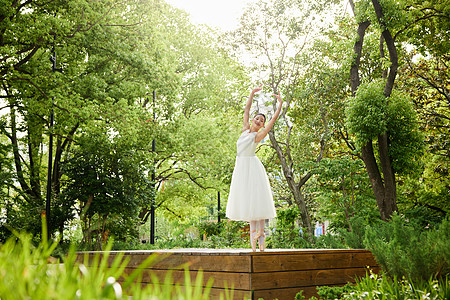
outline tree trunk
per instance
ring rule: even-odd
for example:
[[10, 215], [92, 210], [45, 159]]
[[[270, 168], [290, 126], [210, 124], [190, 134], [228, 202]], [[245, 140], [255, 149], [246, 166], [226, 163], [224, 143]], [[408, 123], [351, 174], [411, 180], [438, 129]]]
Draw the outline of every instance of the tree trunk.
[[59, 195], [60, 191], [60, 187], [61, 183], [60, 184], [62, 174], [60, 165], [61, 167], [62, 156], [65, 151], [69, 151], [73, 137], [76, 131], [79, 127], [80, 123], [76, 123], [70, 131], [63, 141], [63, 138], [60, 136], [57, 137], [57, 140], [54, 161], [53, 165], [52, 180], [53, 188], [55, 195]]
[[[384, 218], [389, 220], [395, 210], [397, 212], [397, 206], [396, 201], [397, 197], [396, 192], [396, 184], [395, 173], [392, 164], [392, 160], [389, 155], [389, 145], [388, 134], [384, 133], [383, 135], [379, 136], [378, 141], [380, 160], [383, 175], [385, 191], [383, 207]], [[387, 99], [387, 105], [389, 105], [389, 98], [393, 89], [398, 68], [398, 54], [395, 45], [395, 41], [384, 21], [384, 16], [382, 8], [378, 0], [372, 0], [373, 6], [379, 23], [383, 29], [382, 35], [386, 43], [389, 54], [389, 58], [391, 63], [386, 82], [384, 91], [384, 95]]]
[[[311, 220], [306, 201], [302, 192], [302, 188], [311, 177], [313, 173], [308, 172], [305, 176], [301, 177], [297, 183], [295, 179], [294, 169], [292, 160], [289, 140], [291, 127], [288, 124], [288, 133], [287, 138], [284, 144], [285, 148], [286, 148], [284, 152], [276, 138], [272, 129], [269, 133], [269, 137], [273, 147], [281, 164], [284, 177], [294, 198], [294, 201], [299, 209], [303, 227], [306, 227], [308, 241], [313, 243], [314, 229]], [[323, 157], [326, 145], [326, 140], [328, 137], [328, 126], [326, 110], [322, 102], [320, 102], [320, 113], [324, 128], [324, 133], [320, 139], [320, 148], [316, 160], [318, 164]], [[284, 116], [290, 103], [289, 96], [286, 101], [286, 107], [282, 114]], [[275, 95], [277, 92], [275, 87], [273, 90]], [[289, 90], [286, 94], [289, 95]]]
[[[396, 186], [395, 173], [392, 166], [392, 161], [389, 155], [389, 146], [388, 133], [384, 133], [378, 137], [378, 147], [380, 162], [380, 168], [378, 165], [374, 154], [372, 142], [369, 142], [361, 148], [361, 156], [365, 164], [380, 213], [382, 220], [388, 220], [397, 209], [396, 198]], [[398, 55], [395, 46], [395, 42], [389, 30], [385, 25], [383, 12], [379, 1], [373, 0], [372, 2], [379, 23], [384, 30], [382, 33], [382, 39], [380, 39], [380, 54], [384, 56], [383, 45], [383, 38], [386, 43], [391, 64], [387, 77], [384, 94], [387, 99], [390, 96], [393, 88], [398, 67]], [[360, 84], [359, 71], [360, 61], [364, 36], [366, 30], [370, 24], [369, 21], [359, 23], [357, 32], [358, 38], [354, 45], [355, 59], [351, 67], [350, 74], [351, 87], [352, 95], [354, 96]]]
[[60, 184], [61, 172], [60, 167], [61, 159], [63, 151], [62, 146], [62, 140], [61, 136], [57, 136], [55, 155], [53, 164], [52, 179], [52, 188], [53, 192], [56, 196], [60, 194]]
[[42, 136], [39, 131], [37, 122], [33, 122], [33, 116], [29, 116], [27, 121], [28, 125], [27, 132], [28, 130], [27, 138], [28, 148], [29, 168], [30, 176], [29, 180], [31, 189], [35, 195], [41, 195], [40, 169], [39, 152], [39, 148], [41, 141]]
[[372, 141], [362, 147], [361, 152], [362, 157], [371, 182], [372, 188], [376, 199], [380, 214], [382, 220], [389, 220], [393, 212], [397, 210], [396, 199], [396, 186], [395, 175], [388, 152], [387, 134], [386, 133], [378, 137], [378, 145], [380, 156], [380, 160], [382, 175], [381, 175], [379, 167], [375, 158]]
[[369, 142], [361, 148], [361, 155], [365, 165], [371, 183], [372, 189], [374, 193], [380, 213], [381, 219], [385, 220], [384, 207], [384, 199], [385, 193], [384, 189], [383, 180], [374, 155], [373, 146], [372, 142]]
[[396, 191], [396, 182], [395, 173], [393, 169], [391, 159], [388, 153], [389, 149], [388, 137], [386, 133], [378, 137], [378, 144], [380, 157], [380, 161], [383, 174], [385, 194], [384, 193], [383, 212], [382, 219], [385, 220], [390, 219], [393, 213], [393, 212], [397, 211], [397, 206], [396, 202], [397, 198]]
[[305, 180], [298, 183], [295, 182], [294, 172], [292, 166], [289, 162], [290, 158], [285, 156], [279, 144], [274, 135], [273, 131], [269, 131], [269, 137], [279, 159], [282, 167], [283, 174], [285, 178], [291, 192], [294, 198], [294, 202], [295, 202], [300, 211], [303, 227], [305, 227], [307, 232], [308, 239], [311, 243], [314, 233], [310, 218], [305, 199], [301, 191], [302, 186], [304, 185], [309, 177]]
[[40, 199], [40, 195], [34, 193], [34, 192], [27, 183], [24, 176], [24, 172], [22, 168], [22, 161], [20, 155], [17, 136], [16, 116], [14, 107], [12, 105], [10, 110], [11, 126], [11, 134], [10, 138], [12, 146], [14, 161], [15, 166], [17, 175], [17, 179], [21, 187], [24, 192], [24, 199], [29, 202], [35, 201]]
[[398, 56], [395, 45], [395, 41], [392, 36], [384, 21], [384, 15], [380, 3], [376, 0], [372, 0], [373, 6], [379, 23], [384, 30], [382, 34], [387, 46], [388, 51], [391, 64], [389, 68], [388, 78], [387, 79], [384, 92], [385, 97], [389, 97], [392, 91], [397, 73], [398, 67]]
[[358, 40], [355, 43], [354, 48], [354, 52], [356, 55], [355, 59], [351, 66], [350, 73], [350, 79], [352, 96], [355, 96], [355, 94], [360, 84], [359, 71], [360, 61], [362, 52], [362, 48], [366, 29], [367, 29], [370, 24], [369, 20], [364, 22], [360, 23], [359, 22], [357, 32], [358, 36]]
[[300, 214], [302, 219], [303, 224], [306, 228], [308, 233], [308, 240], [312, 242], [312, 238], [314, 235], [314, 229], [312, 225], [310, 217], [306, 203], [306, 201], [301, 190], [301, 186], [297, 184], [297, 188], [293, 189], [294, 199], [295, 202], [297, 206], [300, 210]]

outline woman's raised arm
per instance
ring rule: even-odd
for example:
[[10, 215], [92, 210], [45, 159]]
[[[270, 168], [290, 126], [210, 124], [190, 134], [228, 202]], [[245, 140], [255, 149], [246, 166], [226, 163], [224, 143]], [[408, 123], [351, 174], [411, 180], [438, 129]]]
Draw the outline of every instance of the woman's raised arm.
[[274, 94], [278, 101], [278, 105], [277, 109], [274, 114], [270, 121], [266, 124], [264, 128], [263, 128], [256, 134], [255, 138], [255, 142], [259, 143], [269, 132], [272, 128], [278, 117], [281, 111], [283, 102], [279, 93], [278, 95]]
[[253, 89], [250, 94], [248, 99], [244, 110], [243, 123], [243, 127], [242, 131], [248, 130], [250, 127], [250, 111], [252, 104], [253, 98], [255, 94], [256, 93], [262, 90], [263, 83], [260, 86]]

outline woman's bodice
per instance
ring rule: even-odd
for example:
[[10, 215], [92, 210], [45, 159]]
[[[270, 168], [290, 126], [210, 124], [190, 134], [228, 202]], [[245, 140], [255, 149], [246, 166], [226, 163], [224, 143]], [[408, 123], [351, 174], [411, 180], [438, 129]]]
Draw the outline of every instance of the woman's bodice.
[[255, 132], [250, 133], [248, 129], [242, 133], [237, 142], [237, 156], [255, 156], [255, 152], [257, 144], [256, 142], [255, 144], [255, 137], [257, 133]]

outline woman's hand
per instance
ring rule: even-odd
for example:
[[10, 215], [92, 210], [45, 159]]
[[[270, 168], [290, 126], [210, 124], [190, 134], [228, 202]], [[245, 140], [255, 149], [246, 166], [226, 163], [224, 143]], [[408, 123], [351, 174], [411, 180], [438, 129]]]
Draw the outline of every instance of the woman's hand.
[[260, 86], [253, 89], [248, 99], [244, 110], [243, 123], [243, 131], [248, 130], [250, 127], [250, 117], [249, 115], [253, 99], [255, 93], [256, 93], [262, 90], [263, 83]]
[[260, 85], [260, 86], [253, 89], [251, 93], [251, 95], [253, 95], [258, 92], [262, 90], [262, 88], [263, 84]]
[[273, 96], [275, 96], [277, 100], [279, 105], [278, 107], [281, 108], [282, 104], [283, 104], [283, 100], [281, 98], [280, 91], [278, 95], [277, 94], [273, 94]]

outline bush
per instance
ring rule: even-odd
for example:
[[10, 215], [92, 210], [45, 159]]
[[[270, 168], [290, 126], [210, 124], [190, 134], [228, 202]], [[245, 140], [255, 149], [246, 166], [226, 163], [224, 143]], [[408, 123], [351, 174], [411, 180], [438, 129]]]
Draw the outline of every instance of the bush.
[[296, 206], [292, 206], [277, 210], [277, 218], [275, 219], [275, 223], [270, 229], [271, 233], [267, 240], [267, 247], [270, 248], [292, 249], [295, 248], [310, 248], [310, 244], [303, 238], [303, 230], [301, 227], [297, 226], [295, 222], [299, 215], [299, 210]]
[[450, 299], [450, 284], [448, 276], [439, 280], [430, 280], [415, 284], [405, 279], [399, 280], [395, 275], [392, 279], [386, 276], [380, 276], [372, 273], [356, 281], [356, 285], [352, 285], [349, 291], [344, 292], [341, 299], [349, 299], [353, 300], [368, 299], [388, 299], [392, 300], [417, 299]]
[[365, 245], [373, 254], [378, 263], [389, 277], [394, 278], [406, 278], [414, 283], [427, 282], [430, 278], [435, 279], [444, 277], [448, 275], [450, 270], [450, 251], [448, 246], [450, 243], [450, 222], [446, 218], [440, 225], [438, 230], [424, 230], [411, 220], [409, 221], [405, 220], [400, 216], [395, 214], [390, 222], [385, 222], [375, 227], [368, 228], [366, 234]]
[[246, 248], [250, 246], [249, 239], [248, 226], [246, 222], [239, 221], [235, 221], [223, 220], [220, 224], [220, 230], [217, 234], [207, 235], [207, 240], [203, 244], [204, 247], [211, 248]]
[[211, 236], [215, 235], [219, 235], [223, 230], [225, 226], [223, 222], [205, 221], [199, 224], [199, 231], [201, 235]]
[[344, 242], [349, 248], [354, 249], [362, 249], [366, 247], [364, 243], [365, 238], [366, 230], [372, 226], [377, 228], [382, 221], [378, 220], [377, 222], [373, 220], [366, 220], [365, 217], [360, 216], [356, 216], [350, 219], [352, 231], [350, 232], [346, 230], [340, 230], [339, 232]]
[[319, 236], [316, 240], [314, 246], [314, 248], [323, 249], [343, 249], [348, 248], [344, 243], [343, 239], [338, 235], [332, 234], [327, 233], [327, 234]]
[[349, 283], [344, 286], [338, 287], [340, 286], [332, 286], [334, 287], [325, 286], [317, 287], [318, 292], [316, 293], [319, 295], [320, 299], [329, 300], [340, 299], [344, 293], [348, 292], [352, 290], [352, 284]]

